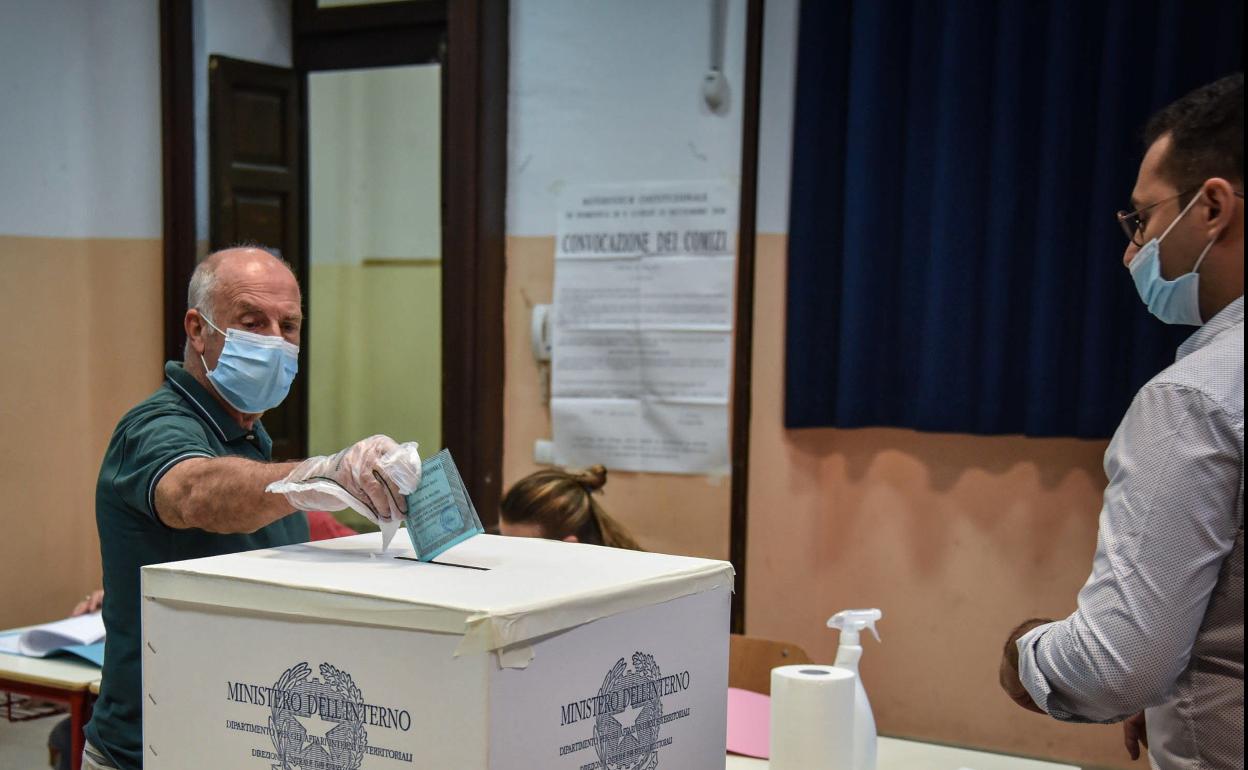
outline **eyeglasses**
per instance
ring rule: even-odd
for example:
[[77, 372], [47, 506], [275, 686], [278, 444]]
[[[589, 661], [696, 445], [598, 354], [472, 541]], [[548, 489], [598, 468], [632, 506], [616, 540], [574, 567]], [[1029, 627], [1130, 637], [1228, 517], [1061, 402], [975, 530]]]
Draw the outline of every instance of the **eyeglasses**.
[[1158, 201], [1130, 212], [1118, 211], [1116, 216], [1119, 224], [1130, 242], [1138, 247], [1144, 247], [1143, 233], [1147, 223], [1146, 219], [1143, 215], [1153, 208], [1170, 201], [1183, 197], [1201, 188], [1197, 187]]
[[[1118, 211], [1116, 216], [1119, 224], [1130, 242], [1141, 249], [1145, 244], [1143, 240], [1143, 233], [1147, 224], [1146, 218], [1141, 216], [1151, 209], [1162, 204], [1188, 195], [1202, 188], [1198, 186], [1130, 212]], [[1235, 195], [1242, 199], [1245, 194], [1241, 191], [1234, 191]]]

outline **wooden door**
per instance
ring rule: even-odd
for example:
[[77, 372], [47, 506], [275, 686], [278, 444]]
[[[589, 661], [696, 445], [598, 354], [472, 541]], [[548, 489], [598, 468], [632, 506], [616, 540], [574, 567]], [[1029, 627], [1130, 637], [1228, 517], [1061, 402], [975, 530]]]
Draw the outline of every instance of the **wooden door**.
[[[302, 227], [300, 219], [303, 152], [300, 145], [298, 86], [294, 70], [214, 55], [209, 59], [209, 125], [210, 247], [213, 251], [242, 243], [257, 243], [278, 253], [291, 263], [307, 300], [306, 255], [301, 247]], [[263, 422], [273, 439], [275, 460], [306, 457], [307, 374], [298, 376], [285, 402], [264, 415]], [[306, 372], [306, 329], [300, 364], [301, 372]]]

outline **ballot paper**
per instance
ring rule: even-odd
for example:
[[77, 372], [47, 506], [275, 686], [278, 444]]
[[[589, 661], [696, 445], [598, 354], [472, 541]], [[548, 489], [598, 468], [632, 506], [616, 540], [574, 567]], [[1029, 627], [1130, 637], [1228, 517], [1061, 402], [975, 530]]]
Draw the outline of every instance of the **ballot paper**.
[[599, 463], [616, 470], [720, 475], [728, 472], [728, 404], [731, 386], [735, 276], [736, 187], [721, 181], [578, 186], [565, 189], [558, 220], [553, 322], [551, 409], [556, 463], [582, 466]]
[[42, 658], [61, 653], [73, 654], [101, 664], [105, 631], [101, 613], [95, 612], [33, 627], [23, 632], [0, 637], [0, 652]]
[[444, 449], [422, 463], [421, 481], [417, 489], [407, 497], [406, 527], [418, 560], [428, 562], [450, 548], [476, 535], [484, 533], [484, 529], [448, 449]]

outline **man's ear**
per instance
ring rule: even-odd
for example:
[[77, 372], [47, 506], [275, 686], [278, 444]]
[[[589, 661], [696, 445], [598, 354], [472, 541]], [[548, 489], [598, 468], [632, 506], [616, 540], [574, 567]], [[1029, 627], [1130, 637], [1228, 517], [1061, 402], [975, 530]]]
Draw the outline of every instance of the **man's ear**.
[[206, 348], [204, 337], [207, 330], [207, 325], [197, 309], [192, 308], [187, 310], [184, 319], [184, 329], [192, 349], [199, 355], [203, 355]]
[[1236, 197], [1233, 186], [1224, 178], [1211, 178], [1205, 182], [1202, 188], [1202, 193], [1208, 204], [1204, 207], [1205, 215], [1204, 225], [1208, 232], [1208, 238], [1211, 240], [1218, 237], [1229, 228], [1236, 210]]

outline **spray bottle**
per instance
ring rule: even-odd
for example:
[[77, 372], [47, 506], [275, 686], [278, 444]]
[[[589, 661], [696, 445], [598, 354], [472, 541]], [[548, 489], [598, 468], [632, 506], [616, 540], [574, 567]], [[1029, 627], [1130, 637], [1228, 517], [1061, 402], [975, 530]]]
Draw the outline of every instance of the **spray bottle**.
[[854, 739], [852, 767], [856, 770], [876, 770], [877, 736], [874, 718], [859, 670], [859, 664], [863, 651], [860, 641], [860, 631], [865, 628], [870, 630], [878, 642], [880, 638], [874, 623], [883, 618], [880, 609], [856, 609], [839, 612], [827, 621], [828, 627], [840, 629], [840, 643], [834, 666], [855, 672], [856, 678]]

